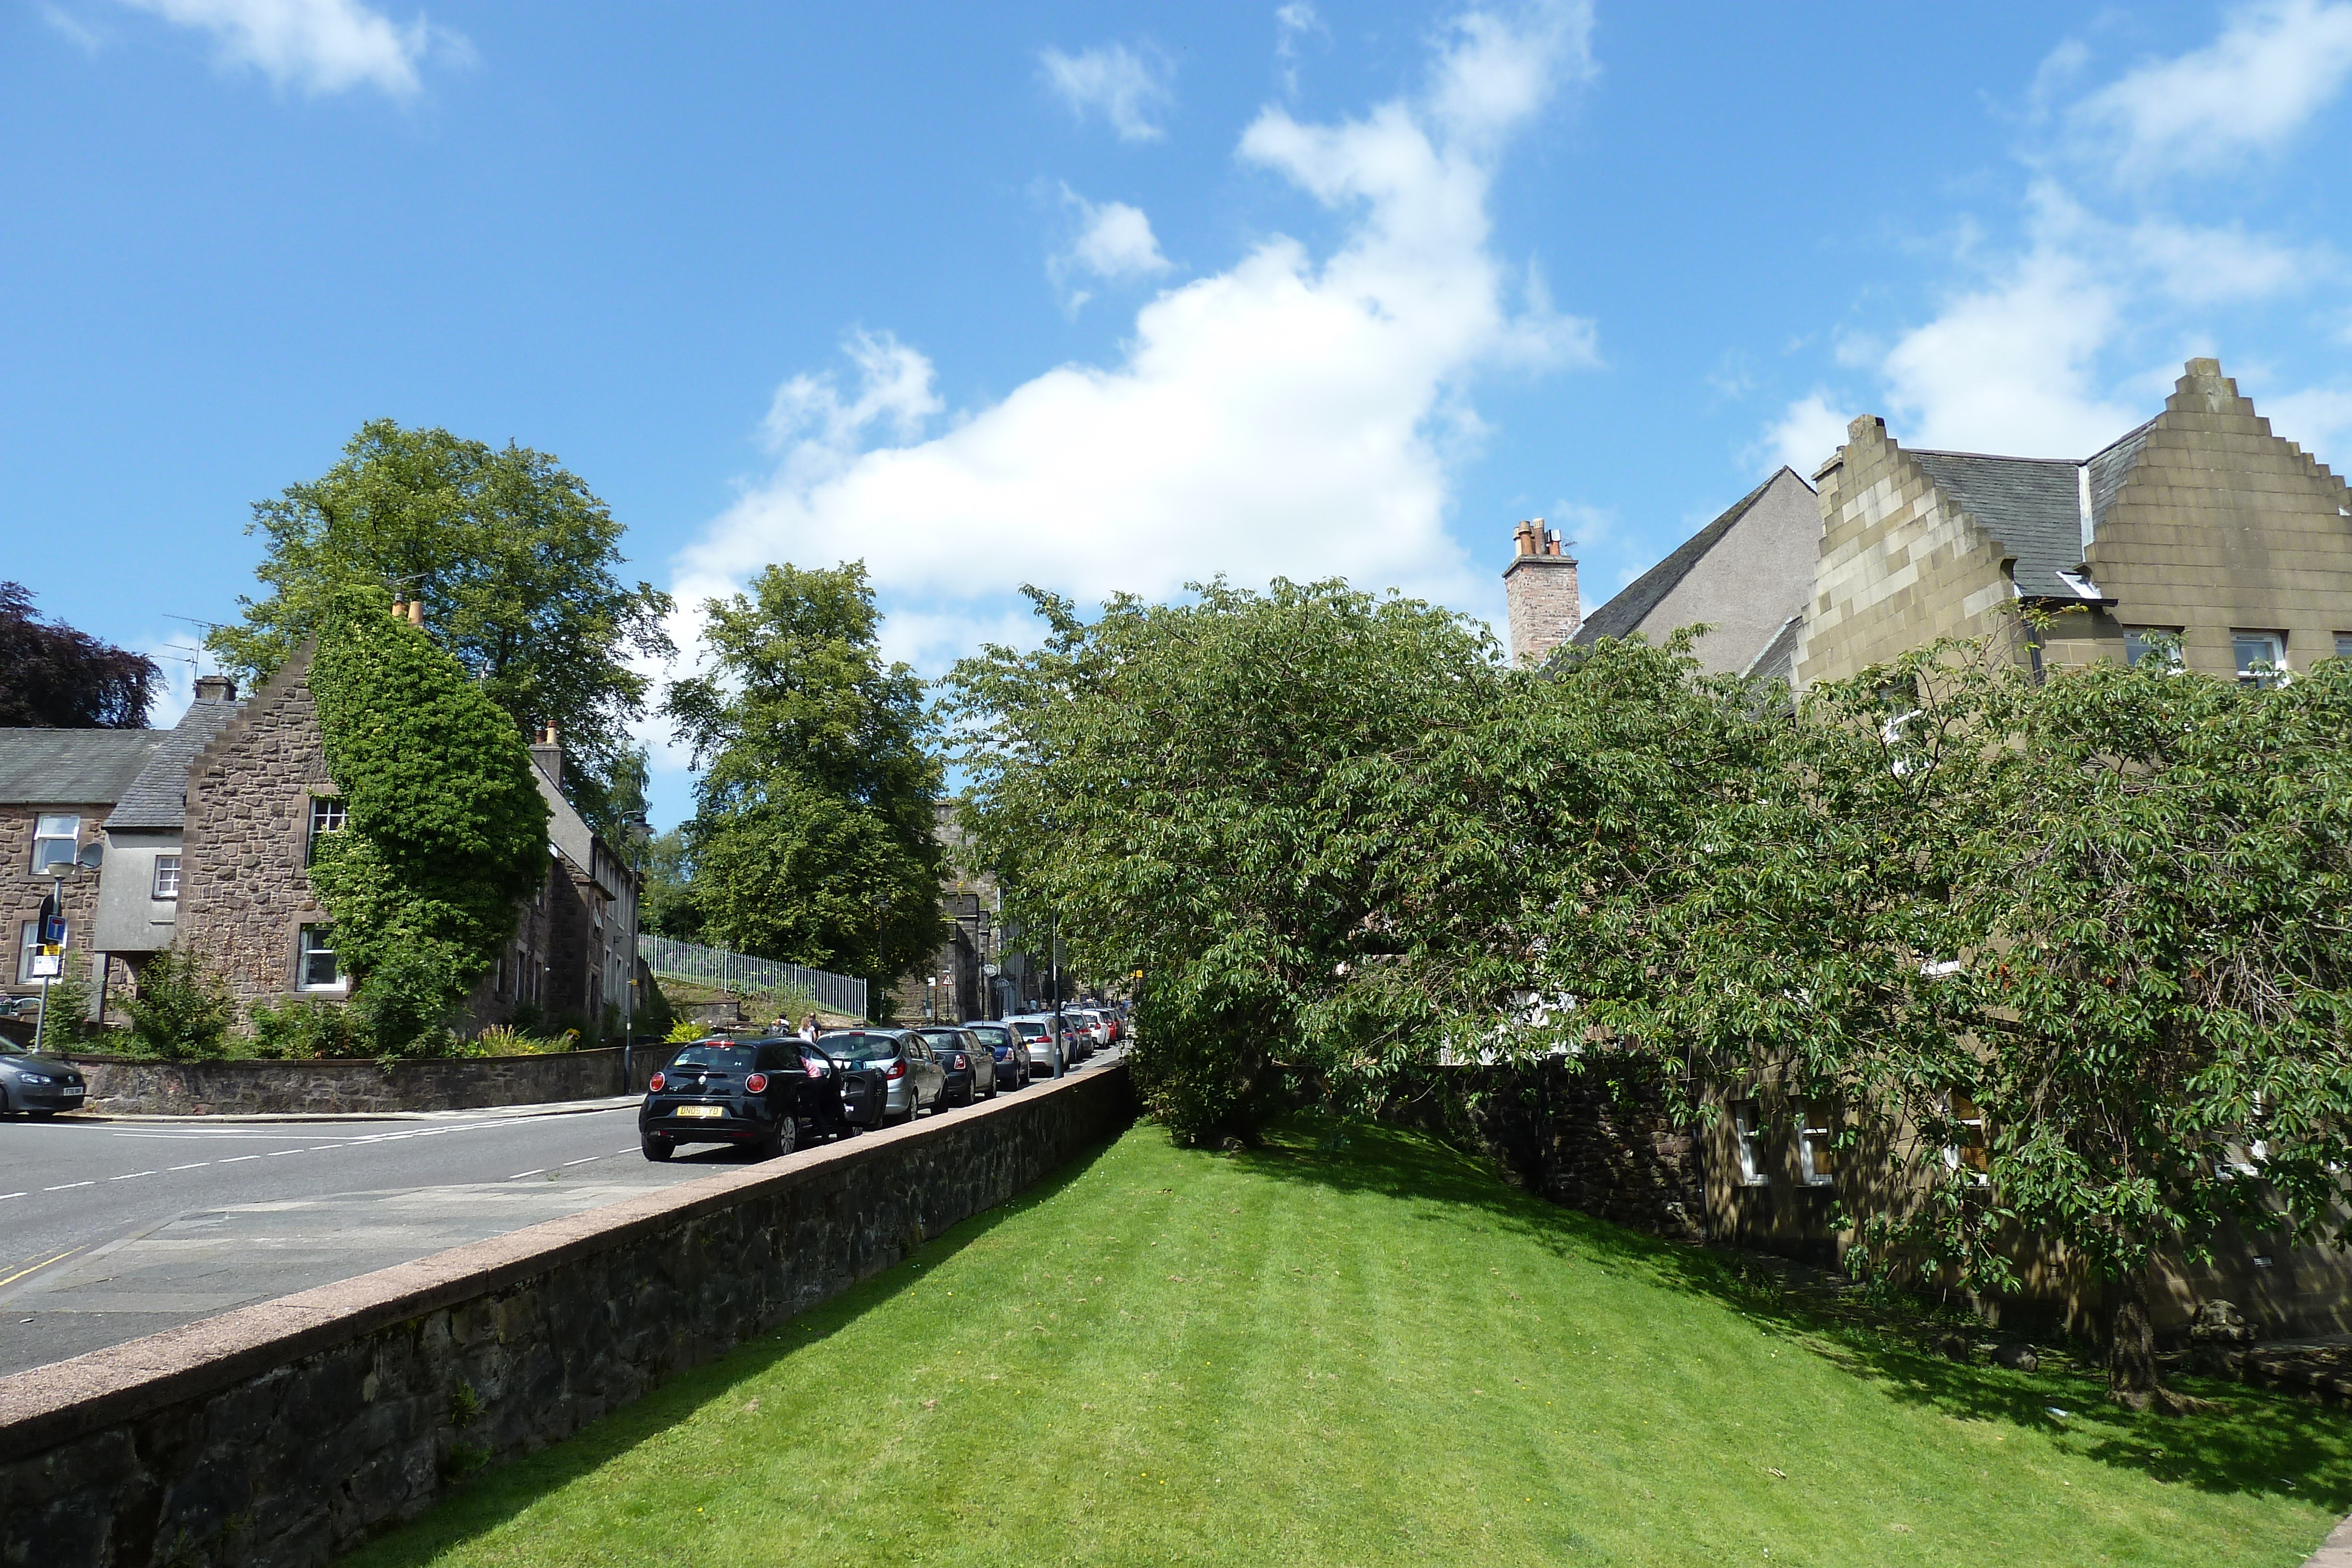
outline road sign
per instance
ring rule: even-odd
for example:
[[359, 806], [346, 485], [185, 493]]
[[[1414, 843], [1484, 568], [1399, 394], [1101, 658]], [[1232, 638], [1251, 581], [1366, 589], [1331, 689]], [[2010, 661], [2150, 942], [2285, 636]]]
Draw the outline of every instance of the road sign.
[[60, 952], [36, 952], [29, 959], [29, 977], [36, 979], [62, 977], [64, 958]]
[[992, 978], [998, 977], [1002, 972], [999, 965], [992, 962], [982, 966], [982, 971], [985, 977]]
[[45, 895], [39, 909], [37, 941], [41, 946], [52, 947], [62, 946], [67, 941], [67, 925], [55, 891]]

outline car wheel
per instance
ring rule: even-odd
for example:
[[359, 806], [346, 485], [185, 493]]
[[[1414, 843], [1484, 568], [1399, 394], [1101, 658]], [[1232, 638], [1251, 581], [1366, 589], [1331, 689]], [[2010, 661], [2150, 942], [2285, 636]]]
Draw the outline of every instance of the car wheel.
[[676, 1145], [671, 1140], [651, 1136], [642, 1136], [641, 1145], [644, 1155], [648, 1161], [659, 1163], [670, 1160], [675, 1152]]

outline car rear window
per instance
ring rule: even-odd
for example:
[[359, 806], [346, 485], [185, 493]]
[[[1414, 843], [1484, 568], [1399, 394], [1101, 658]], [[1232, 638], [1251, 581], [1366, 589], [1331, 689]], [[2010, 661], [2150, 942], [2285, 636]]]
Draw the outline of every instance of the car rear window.
[[1045, 1040], [1050, 1038], [1050, 1030], [1043, 1024], [1024, 1021], [1013, 1023], [1010, 1027], [1024, 1040]]
[[680, 1051], [670, 1062], [671, 1067], [698, 1067], [719, 1068], [731, 1071], [747, 1069], [753, 1063], [754, 1052], [751, 1048], [740, 1046], [691, 1046]]
[[982, 1042], [992, 1047], [1008, 1043], [1011, 1038], [1007, 1030], [1000, 1026], [968, 1025], [968, 1031]]
[[857, 1032], [825, 1033], [818, 1043], [826, 1053], [836, 1060], [854, 1061], [891, 1059], [900, 1054], [904, 1042], [899, 1036]]

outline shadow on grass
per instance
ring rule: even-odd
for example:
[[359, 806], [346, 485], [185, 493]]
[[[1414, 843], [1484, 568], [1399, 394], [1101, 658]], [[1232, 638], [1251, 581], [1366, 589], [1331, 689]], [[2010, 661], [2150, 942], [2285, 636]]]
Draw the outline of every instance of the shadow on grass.
[[1996, 1421], [2055, 1432], [2067, 1452], [2210, 1492], [2295, 1497], [2342, 1512], [2352, 1508], [2352, 1421], [2338, 1412], [2279, 1391], [2192, 1377], [2168, 1379], [2179, 1390], [2221, 1402], [2221, 1412], [2181, 1417], [2131, 1414], [2106, 1402], [2104, 1374], [2045, 1372], [2031, 1375], [1956, 1362], [1921, 1345], [1922, 1327], [1846, 1302], [1830, 1303], [1793, 1292], [1765, 1260], [1662, 1240], [1538, 1198], [1508, 1185], [1484, 1162], [1418, 1132], [1305, 1115], [1277, 1126], [1261, 1149], [1213, 1156], [1271, 1180], [1423, 1202], [1430, 1223], [1452, 1223], [1463, 1208], [1557, 1255], [1717, 1300], [1772, 1333], [1801, 1338], [1811, 1350], [1903, 1400], [1959, 1418]]
[[1110, 1149], [1115, 1139], [1083, 1152], [1050, 1176], [984, 1213], [961, 1222], [901, 1261], [708, 1363], [679, 1374], [640, 1398], [538, 1452], [493, 1465], [458, 1483], [442, 1501], [392, 1536], [363, 1545], [341, 1561], [353, 1568], [404, 1568], [428, 1563], [442, 1551], [500, 1527], [557, 1488], [578, 1479], [693, 1415], [735, 1383], [765, 1371], [785, 1356], [814, 1346], [919, 1281], [924, 1274], [1084, 1177]]

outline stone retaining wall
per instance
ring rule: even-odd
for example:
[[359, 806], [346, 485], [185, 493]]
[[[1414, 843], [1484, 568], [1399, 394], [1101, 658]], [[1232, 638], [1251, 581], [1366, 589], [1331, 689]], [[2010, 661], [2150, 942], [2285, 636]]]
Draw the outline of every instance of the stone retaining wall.
[[0, 1380], [0, 1563], [114, 1568], [318, 1564], [436, 1500], [462, 1469], [541, 1448], [899, 1260], [920, 1241], [1001, 1202], [1120, 1131], [1134, 1113], [1126, 1068], [1115, 1065], [916, 1124], [723, 1173]]
[[[315, 1113], [375, 1113], [487, 1108], [590, 1099], [624, 1093], [621, 1050], [609, 1048], [539, 1055], [404, 1061], [383, 1064], [370, 1059], [304, 1061], [239, 1059], [174, 1062], [101, 1054], [65, 1053], [89, 1082], [89, 1110], [125, 1114], [225, 1115]], [[637, 1049], [639, 1088], [652, 1056], [666, 1061], [673, 1047], [640, 1045]]]

